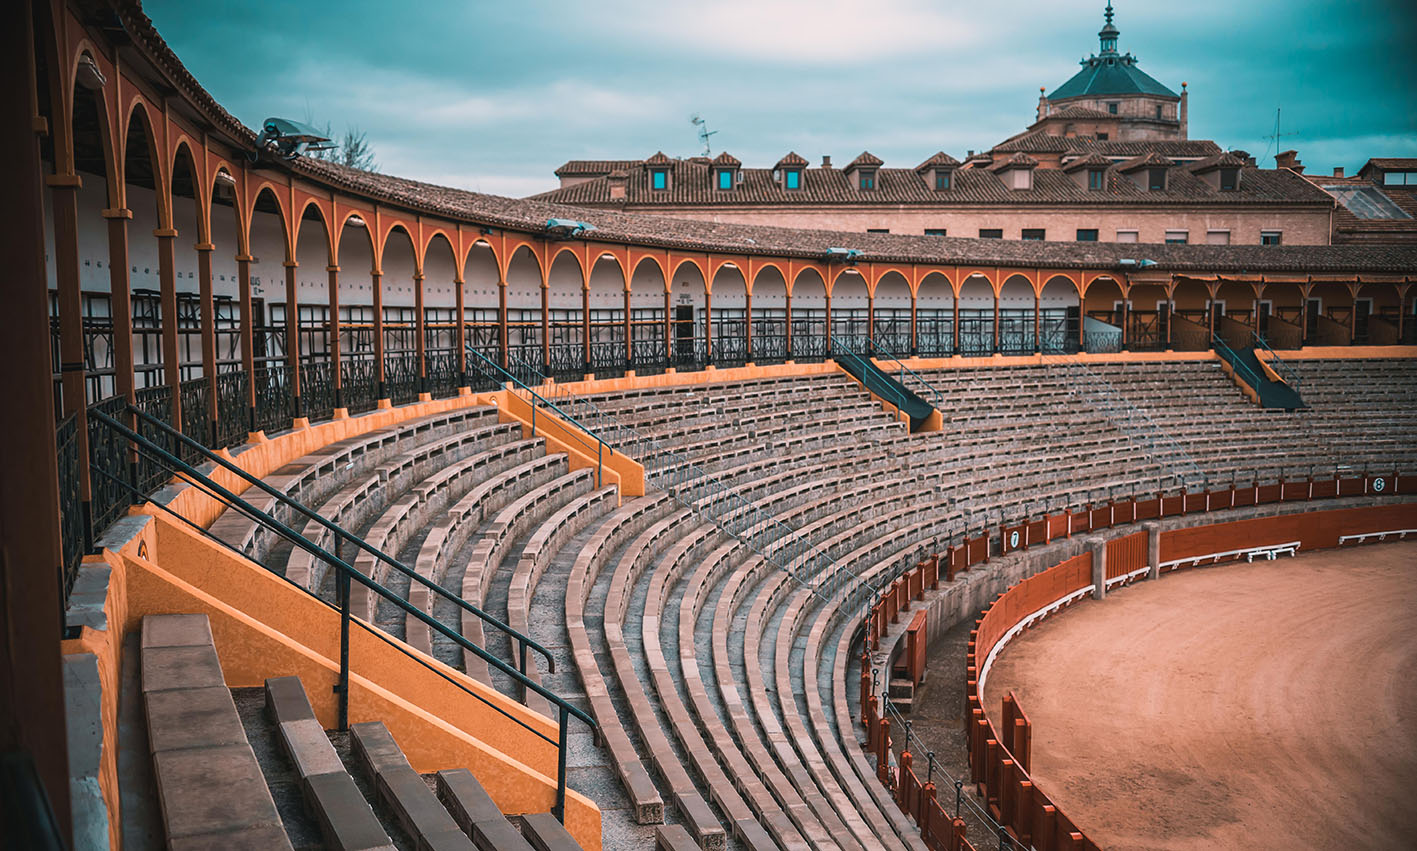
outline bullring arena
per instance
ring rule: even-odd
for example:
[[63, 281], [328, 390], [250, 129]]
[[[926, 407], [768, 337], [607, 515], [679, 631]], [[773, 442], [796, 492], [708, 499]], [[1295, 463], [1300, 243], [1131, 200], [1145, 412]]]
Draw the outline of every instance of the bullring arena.
[[1122, 591], [1102, 603], [1087, 603], [1017, 638], [997, 660], [986, 681], [985, 704], [996, 706], [1012, 691], [1034, 722], [1032, 777], [1104, 847], [1189, 849], [1261, 845], [1298, 848], [1400, 848], [1417, 834], [1417, 818], [1402, 792], [1417, 782], [1417, 745], [1411, 735], [1417, 698], [1417, 625], [1411, 615], [1417, 600], [1417, 543], [1399, 543], [1188, 571]]
[[[7, 69], [6, 162], [24, 208], [0, 234], [11, 275], [0, 369], [14, 438], [4, 443], [4, 672], [12, 686], [5, 705], [5, 832], [33, 848], [686, 849], [999, 849], [1402, 846], [1413, 830], [1413, 549], [1417, 523], [1417, 248], [1407, 245], [1036, 242], [697, 222], [487, 195], [314, 160], [277, 119], [257, 132], [241, 124], [191, 75], [136, 2], [35, 2], [0, 37]], [[1219, 153], [1174, 178], [1202, 192], [1208, 168], [1257, 185], [1298, 179]], [[1097, 178], [1126, 196], [1122, 165], [1095, 154]]]

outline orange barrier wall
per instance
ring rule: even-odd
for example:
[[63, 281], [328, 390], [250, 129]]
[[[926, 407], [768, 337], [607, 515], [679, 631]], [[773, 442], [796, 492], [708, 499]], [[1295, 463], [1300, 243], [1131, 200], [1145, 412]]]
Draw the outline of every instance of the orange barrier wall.
[[1148, 532], [1142, 530], [1123, 537], [1110, 540], [1106, 545], [1106, 578], [1110, 580], [1124, 576], [1147, 566]]

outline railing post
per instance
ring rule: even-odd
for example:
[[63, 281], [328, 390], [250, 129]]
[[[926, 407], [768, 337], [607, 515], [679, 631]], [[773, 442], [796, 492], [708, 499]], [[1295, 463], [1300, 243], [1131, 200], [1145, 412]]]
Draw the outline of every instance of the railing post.
[[[349, 636], [351, 617], [351, 581], [346, 569], [337, 565], [338, 575], [337, 583], [341, 617], [340, 658], [340, 668], [338, 685], [334, 688], [338, 694], [338, 730], [348, 731], [349, 682], [350, 678], [349, 655]], [[336, 538], [336, 552], [339, 548], [339, 542]]]
[[559, 711], [557, 788], [555, 805], [553, 809], [553, 814], [564, 826], [565, 820], [566, 772], [567, 736], [568, 714], [566, 707], [561, 706]]

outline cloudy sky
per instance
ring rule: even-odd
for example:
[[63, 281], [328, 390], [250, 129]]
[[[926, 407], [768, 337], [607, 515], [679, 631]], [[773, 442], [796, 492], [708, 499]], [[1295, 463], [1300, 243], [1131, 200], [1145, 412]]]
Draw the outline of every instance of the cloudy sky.
[[[252, 128], [274, 115], [366, 131], [382, 172], [516, 197], [555, 187], [552, 171], [566, 159], [639, 159], [660, 150], [677, 157], [703, 151], [689, 117], [697, 112], [714, 132], [713, 151], [729, 150], [750, 166], [769, 166], [790, 149], [816, 163], [824, 153], [842, 165], [867, 148], [891, 165], [913, 166], [941, 148], [961, 159], [968, 150], [987, 148], [1032, 123], [1040, 85], [1052, 90], [1076, 72], [1078, 59], [1096, 51], [1103, 4], [1100, 0], [870, 0], [708, 0], [610, 0], [589, 3], [488, 0], [327, 0], [197, 3], [188, 0], [147, 0], [143, 7], [192, 72], [233, 114]], [[1116, 4], [1121, 49], [1138, 55], [1141, 68], [1175, 90], [1189, 82], [1191, 135], [1272, 159], [1276, 108], [1282, 108], [1281, 147], [1297, 149], [1310, 170], [1355, 169], [1370, 156], [1417, 156], [1417, 14], [1410, 0], [1194, 0], [1188, 3], [1122, 0]]]

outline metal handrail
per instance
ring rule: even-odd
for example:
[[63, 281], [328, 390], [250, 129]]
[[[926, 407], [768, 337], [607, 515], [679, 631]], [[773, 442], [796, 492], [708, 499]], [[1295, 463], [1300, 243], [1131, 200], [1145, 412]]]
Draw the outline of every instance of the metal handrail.
[[1265, 337], [1257, 332], [1252, 332], [1252, 336], [1257, 348], [1261, 348], [1270, 354], [1268, 362], [1288, 385], [1297, 392], [1301, 390], [1302, 379], [1296, 371], [1272, 349]]
[[1241, 361], [1237, 353], [1218, 335], [1212, 334], [1212, 342], [1218, 354], [1257, 391], [1264, 383], [1249, 365]]
[[[841, 336], [832, 336], [831, 341], [832, 356], [840, 359], [844, 357], [854, 359], [856, 363], [860, 365], [864, 373], [868, 373], [873, 367], [869, 360], [850, 346]], [[903, 384], [899, 387], [887, 384], [883, 389], [889, 390], [889, 397], [885, 399], [900, 410], [908, 400]], [[871, 392], [882, 395], [878, 390], [872, 389]]]
[[519, 647], [520, 669], [525, 672], [525, 651], [529, 649], [538, 653], [548, 662], [548, 672], [555, 673], [555, 661], [552, 652], [533, 639], [404, 564], [397, 559], [269, 485], [264, 481], [173, 428], [167, 423], [157, 419], [137, 408], [130, 406], [130, 410], [143, 422], [156, 427], [243, 480], [271, 496], [284, 505], [316, 522], [335, 535], [337, 540], [343, 539], [427, 588], [437, 595], [499, 630]]
[[[867, 341], [869, 346], [879, 354], [893, 361], [898, 367], [902, 376], [907, 375], [919, 383], [934, 398], [934, 408], [944, 409], [944, 398], [942, 393], [921, 376], [903, 364], [897, 356], [888, 349], [876, 342], [872, 337], [868, 336]], [[898, 379], [902, 385], [907, 385], [903, 379]]]
[[644, 470], [647, 483], [656, 485], [697, 516], [707, 519], [807, 588], [817, 598], [827, 602], [841, 595], [846, 606], [863, 605], [875, 588], [798, 535], [795, 530], [736, 493], [687, 458], [608, 413], [588, 399], [560, 385], [550, 385], [555, 404], [540, 392], [532, 390], [501, 366], [482, 358], [489, 366], [523, 388], [533, 400], [537, 400], [595, 438], [608, 449], [638, 460]]
[[[158, 446], [101, 411], [94, 410], [89, 414], [133, 445], [144, 455], [162, 464], [210, 496], [231, 505], [312, 555], [337, 568], [337, 591], [341, 613], [341, 638], [338, 711], [340, 729], [347, 729], [350, 669], [349, 660], [349, 631], [352, 620], [350, 582], [357, 582], [466, 651], [474, 654], [529, 691], [534, 692], [557, 707], [559, 713], [558, 736], [558, 786], [554, 814], [563, 824], [566, 781], [567, 722], [572, 716], [590, 726], [596, 745], [600, 742], [600, 727], [591, 716], [465, 637], [358, 570], [352, 565], [309, 540], [299, 533], [216, 482], [179, 457]], [[488, 705], [549, 743], [550, 739], [544, 734], [534, 730], [501, 707], [483, 700]]]

